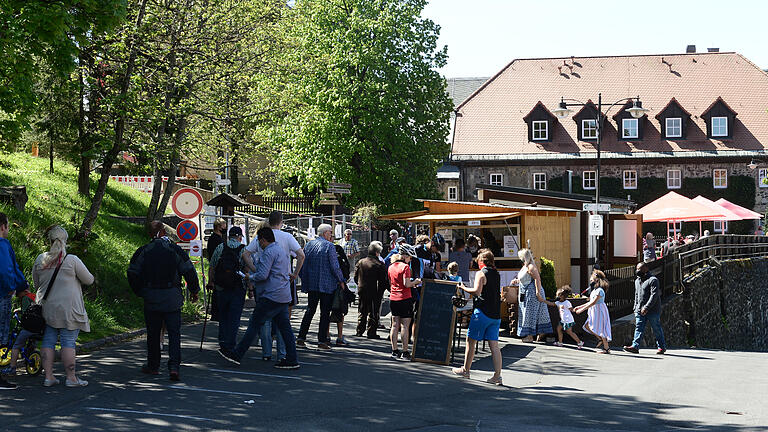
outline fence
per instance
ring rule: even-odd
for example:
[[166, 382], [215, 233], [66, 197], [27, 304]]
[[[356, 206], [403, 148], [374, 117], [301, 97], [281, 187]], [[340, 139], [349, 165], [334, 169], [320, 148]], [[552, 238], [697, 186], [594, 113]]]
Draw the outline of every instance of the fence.
[[[718, 260], [762, 256], [768, 256], [768, 237], [764, 236], [734, 235], [711, 235], [688, 244], [671, 249], [667, 255], [647, 264], [649, 272], [658, 278], [662, 292], [663, 297], [668, 297], [677, 291], [683, 276], [689, 274], [697, 269], [706, 265], [712, 256]], [[606, 303], [613, 319], [632, 313], [634, 301], [635, 266], [629, 266], [605, 271], [610, 284], [606, 297]]]
[[255, 195], [253, 205], [257, 208], [266, 208], [278, 210], [288, 213], [299, 214], [316, 214], [316, 209], [314, 205], [315, 196], [311, 195], [299, 197], [281, 196], [265, 197], [261, 195]]
[[[154, 182], [154, 176], [110, 176], [110, 181], [116, 182], [128, 187], [147, 193], [152, 193]], [[177, 180], [186, 180], [186, 177], [177, 177]], [[163, 182], [167, 181], [169, 177], [163, 177]]]

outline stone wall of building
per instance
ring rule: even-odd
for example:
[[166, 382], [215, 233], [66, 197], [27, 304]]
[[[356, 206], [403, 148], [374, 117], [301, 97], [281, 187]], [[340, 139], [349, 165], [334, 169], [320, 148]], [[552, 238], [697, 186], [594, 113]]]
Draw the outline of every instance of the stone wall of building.
[[[601, 169], [601, 177], [613, 177], [621, 180], [623, 171], [629, 169], [636, 170], [639, 178], [666, 178], [668, 170], [680, 170], [683, 178], [707, 178], [712, 179], [713, 169], [728, 169], [728, 176], [748, 176], [754, 178], [756, 187], [755, 206], [754, 210], [763, 213], [768, 207], [768, 185], [761, 185], [758, 178], [760, 168], [768, 168], [768, 164], [751, 171], [745, 163], [690, 163], [668, 164], [648, 164], [641, 161], [630, 161], [626, 164], [617, 164], [615, 160], [604, 160]], [[464, 179], [464, 198], [469, 201], [477, 199], [477, 185], [490, 183], [490, 173], [503, 173], [503, 186], [533, 188], [533, 173], [545, 173], [548, 182], [553, 178], [562, 176], [569, 169], [573, 171], [573, 175], [583, 177], [584, 170], [595, 171], [595, 164], [583, 164], [571, 166], [551, 163], [547, 164], [526, 166], [516, 165], [465, 165], [461, 167], [461, 174]], [[634, 191], [630, 189], [625, 191], [630, 198]]]
[[460, 191], [460, 179], [439, 179], [438, 182], [438, 187], [439, 191], [442, 195], [442, 199], [449, 200], [449, 195], [448, 191], [449, 187], [457, 187], [457, 200], [461, 200]]
[[[756, 351], [768, 351], [768, 283], [768, 257], [724, 261], [721, 266], [705, 267], [683, 280], [683, 294], [676, 295], [664, 302], [662, 312], [662, 324], [669, 347], [692, 346], [703, 348]], [[613, 321], [613, 339], [616, 345], [629, 343], [634, 333], [634, 316], [627, 316]], [[656, 342], [649, 327], [644, 336], [643, 347], [654, 347]]]

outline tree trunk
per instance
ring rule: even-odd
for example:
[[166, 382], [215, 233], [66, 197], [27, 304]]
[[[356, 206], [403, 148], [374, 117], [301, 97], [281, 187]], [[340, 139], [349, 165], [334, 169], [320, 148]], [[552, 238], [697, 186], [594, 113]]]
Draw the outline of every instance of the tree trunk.
[[[103, 200], [110, 174], [111, 169], [115, 162], [119, 153], [123, 147], [123, 141], [127, 116], [126, 110], [124, 108], [118, 110], [119, 114], [115, 122], [113, 144], [110, 150], [106, 154], [103, 161], [101, 173], [96, 191], [93, 198], [91, 205], [84, 218], [79, 231], [80, 235], [86, 237], [91, 231], [95, 222]], [[120, 97], [119, 100], [124, 100], [129, 90], [137, 53], [135, 46], [135, 33], [130, 36], [128, 44], [128, 49], [129, 55], [124, 76], [123, 75], [119, 93]], [[136, 20], [135, 29], [140, 29], [142, 24], [148, 0], [142, 0], [139, 9]]]
[[154, 219], [164, 216], [170, 198], [173, 193], [173, 188], [175, 184], [176, 174], [180, 161], [180, 157], [179, 150], [181, 149], [185, 139], [187, 121], [185, 116], [180, 116], [177, 121], [176, 133], [174, 139], [174, 148], [173, 155], [171, 159], [170, 169], [168, 175], [168, 182], [162, 200], [158, 208]]
[[160, 200], [160, 196], [162, 189], [162, 180], [163, 174], [161, 170], [159, 169], [157, 160], [155, 160], [153, 164], [153, 188], [150, 202], [145, 219], [145, 225], [147, 226], [151, 221], [155, 219], [155, 212], [156, 214], [158, 204]]
[[[79, 96], [78, 127], [78, 147], [80, 155], [80, 161], [78, 169], [78, 194], [88, 197], [90, 193], [90, 170], [91, 158], [87, 156], [91, 149], [89, 143], [85, 130], [85, 112], [84, 91], [85, 93], [83, 71], [84, 65], [92, 63], [85, 59], [82, 53], [79, 56], [79, 84], [78, 82]], [[95, 108], [91, 106], [91, 112]], [[91, 101], [92, 106], [95, 102]]]
[[54, 172], [54, 145], [53, 141], [51, 141], [49, 151], [49, 169], [51, 174], [55, 173]]
[[238, 147], [233, 142], [232, 146], [232, 156], [230, 160], [230, 166], [229, 171], [230, 175], [231, 185], [230, 189], [231, 193], [236, 195], [240, 192], [239, 189], [239, 177], [238, 170], [239, 160]]

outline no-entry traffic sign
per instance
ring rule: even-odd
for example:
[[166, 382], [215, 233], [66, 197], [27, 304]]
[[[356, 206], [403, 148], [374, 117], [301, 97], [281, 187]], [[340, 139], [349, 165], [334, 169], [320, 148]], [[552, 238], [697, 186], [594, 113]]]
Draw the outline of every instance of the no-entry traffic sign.
[[171, 203], [174, 213], [182, 219], [189, 219], [197, 216], [202, 211], [204, 202], [200, 193], [194, 189], [190, 188], [181, 188], [173, 196]]
[[185, 241], [186, 242], [191, 241], [197, 238], [199, 231], [197, 224], [191, 220], [184, 220], [177, 225], [176, 229], [177, 235], [181, 241]]
[[202, 241], [200, 240], [192, 240], [189, 244], [190, 250], [189, 255], [195, 257], [201, 257], [202, 255]]

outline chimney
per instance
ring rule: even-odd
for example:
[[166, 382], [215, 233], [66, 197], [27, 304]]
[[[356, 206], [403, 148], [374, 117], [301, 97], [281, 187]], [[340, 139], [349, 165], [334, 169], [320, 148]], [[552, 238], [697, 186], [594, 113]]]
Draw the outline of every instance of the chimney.
[[686, 49], [686, 53], [696, 53], [696, 46], [694, 45], [687, 45]]
[[714, 53], [712, 52], [716, 53], [720, 51], [720, 49], [718, 48], [707, 48], [707, 52]]

